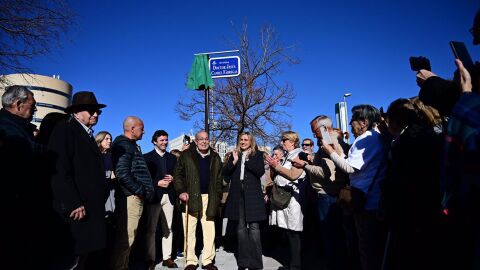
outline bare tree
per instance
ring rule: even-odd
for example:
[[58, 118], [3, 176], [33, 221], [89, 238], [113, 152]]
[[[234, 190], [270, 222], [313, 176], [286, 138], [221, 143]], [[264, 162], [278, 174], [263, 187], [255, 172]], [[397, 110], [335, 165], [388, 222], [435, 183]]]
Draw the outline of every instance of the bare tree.
[[60, 44], [61, 37], [65, 35], [73, 22], [73, 13], [64, 0], [0, 0], [0, 74], [17, 73], [25, 73], [30, 71], [25, 64], [25, 60], [29, 60], [37, 56], [48, 54], [52, 49]]
[[[211, 130], [215, 141], [223, 141], [234, 143], [241, 132], [248, 131], [254, 134], [261, 144], [276, 142], [281, 131], [290, 129], [290, 116], [284, 110], [291, 105], [295, 97], [294, 88], [287, 82], [282, 83], [278, 81], [277, 76], [285, 64], [298, 64], [299, 60], [289, 55], [294, 46], [284, 46], [280, 41], [273, 28], [269, 25], [263, 26], [260, 30], [258, 43], [251, 42], [248, 35], [248, 27], [245, 23], [241, 30], [237, 32], [239, 43], [230, 45], [238, 48], [242, 67], [240, 76], [215, 80], [215, 86], [211, 93]], [[190, 120], [197, 114], [204, 115], [204, 91], [195, 91], [189, 99], [180, 99], [177, 103], [176, 110], [182, 120]]]

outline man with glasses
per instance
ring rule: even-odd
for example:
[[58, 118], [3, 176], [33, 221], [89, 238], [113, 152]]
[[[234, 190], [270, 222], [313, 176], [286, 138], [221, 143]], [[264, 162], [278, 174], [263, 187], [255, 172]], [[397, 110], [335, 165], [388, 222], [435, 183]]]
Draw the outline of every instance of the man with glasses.
[[55, 158], [55, 168], [51, 180], [53, 200], [53, 205], [57, 215], [60, 229], [56, 232], [58, 242], [54, 242], [59, 251], [52, 263], [50, 269], [87, 269], [89, 262], [95, 252], [106, 248], [105, 208], [106, 190], [105, 174], [101, 153], [94, 140], [92, 127], [98, 122], [98, 118], [101, 113], [100, 109], [107, 106], [103, 104], [99, 104], [93, 92], [82, 91], [76, 93], [73, 97], [71, 105], [64, 110], [70, 115], [65, 122], [61, 122], [54, 128], [47, 147], [49, 151]]
[[[343, 211], [336, 202], [340, 189], [348, 183], [348, 175], [342, 171], [336, 168], [333, 162], [322, 147], [322, 140], [327, 139], [323, 135], [329, 134], [333, 144], [341, 144], [337, 147], [342, 147], [343, 151], [347, 152], [348, 148], [343, 140], [337, 140], [336, 132], [332, 128], [332, 121], [328, 116], [322, 115], [318, 115], [310, 122], [312, 133], [317, 140], [317, 144], [320, 148], [317, 152], [312, 163], [302, 160], [297, 157], [292, 161], [293, 166], [304, 169], [307, 173], [312, 187], [316, 193], [316, 203], [320, 225], [318, 229], [322, 237], [322, 246], [325, 252], [325, 267], [328, 269], [346, 269], [347, 254], [346, 237], [344, 230], [343, 217]], [[322, 128], [324, 132], [322, 135]]]
[[116, 176], [121, 188], [116, 197], [116, 211], [117, 225], [115, 239], [111, 261], [111, 269], [118, 270], [128, 270], [129, 258], [131, 248], [136, 236], [138, 225], [142, 214], [145, 201], [152, 201], [154, 194], [154, 190], [151, 176], [139, 145], [135, 142], [141, 140], [144, 133], [144, 124], [142, 120], [135, 116], [129, 116], [124, 120], [123, 124], [124, 134], [116, 137], [112, 145], [112, 158]]
[[302, 142], [302, 144], [301, 144], [303, 152], [307, 153], [309, 155], [307, 156], [309, 161], [312, 162], [314, 157], [314, 144], [313, 140], [309, 138], [305, 138]]
[[153, 134], [151, 142], [154, 144], [154, 149], [150, 152], [144, 155], [149, 170], [152, 177], [155, 194], [153, 202], [145, 204], [145, 208], [144, 215], [142, 219], [145, 223], [145, 234], [141, 235], [145, 237], [146, 251], [146, 259], [149, 264], [150, 269], [155, 269], [156, 261], [156, 231], [158, 222], [162, 223], [162, 257], [163, 261], [162, 265], [171, 268], [178, 268], [177, 264], [171, 259], [172, 247], [172, 226], [175, 198], [175, 192], [173, 186], [173, 174], [176, 163], [176, 157], [167, 151], [168, 141], [168, 133], [163, 130], [158, 130]]
[[[215, 255], [215, 230], [214, 219], [218, 211], [222, 196], [222, 163], [219, 155], [210, 147], [208, 133], [202, 130], [196, 134], [195, 140], [188, 149], [182, 152], [178, 160], [174, 175], [174, 187], [182, 202], [183, 212], [188, 208], [188, 212], [183, 214], [184, 221], [183, 223], [187, 229], [187, 233], [185, 236], [187, 239], [186, 270], [194, 270], [198, 268], [198, 259], [195, 253], [195, 246], [196, 240], [195, 233], [198, 220], [200, 220], [203, 234], [202, 269], [213, 270], [218, 270], [213, 262]], [[184, 207], [186, 203], [188, 207]]]

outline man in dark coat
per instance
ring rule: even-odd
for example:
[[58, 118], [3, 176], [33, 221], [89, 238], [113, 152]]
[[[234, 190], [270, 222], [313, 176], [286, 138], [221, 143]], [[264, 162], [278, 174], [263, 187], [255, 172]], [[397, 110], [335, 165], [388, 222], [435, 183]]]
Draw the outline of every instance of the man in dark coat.
[[174, 187], [180, 199], [184, 204], [188, 202], [188, 213], [183, 215], [184, 219], [184, 224], [188, 229], [187, 235], [184, 236], [187, 238], [186, 270], [195, 270], [198, 266], [198, 259], [195, 253], [195, 231], [197, 223], [200, 219], [203, 233], [202, 269], [217, 270], [213, 262], [215, 255], [215, 247], [214, 243], [215, 235], [215, 229], [214, 218], [217, 213], [222, 196], [222, 163], [220, 157], [209, 145], [209, 139], [208, 134], [204, 131], [200, 131], [195, 135], [195, 140], [188, 149], [182, 152], [176, 166], [174, 176]]
[[[32, 92], [23, 86], [9, 86], [2, 96], [2, 108], [0, 112], [0, 170], [2, 174], [2, 188], [5, 192], [2, 197], [1, 211], [6, 219], [3, 225], [6, 233], [3, 242], [6, 248], [2, 255], [2, 262], [8, 265], [15, 265], [15, 268], [20, 269], [36, 266], [43, 266], [45, 257], [40, 246], [45, 239], [37, 232], [46, 230], [43, 218], [45, 202], [43, 198], [47, 196], [42, 191], [50, 189], [48, 184], [39, 180], [35, 174], [35, 167], [37, 155], [40, 149], [33, 141], [33, 134], [30, 122], [36, 109], [36, 103]], [[24, 260], [28, 255], [35, 263]], [[38, 230], [32, 230], [32, 223]]]
[[89, 255], [106, 247], [105, 215], [106, 185], [102, 156], [94, 140], [92, 127], [97, 123], [102, 108], [107, 106], [98, 103], [93, 92], [82, 91], [77, 93], [73, 96], [72, 103], [65, 111], [70, 114], [66, 121], [57, 124], [52, 133], [47, 148], [55, 157], [55, 172], [51, 178], [51, 183], [53, 195], [53, 204], [58, 216], [60, 226], [58, 238], [60, 241], [59, 254], [52, 267], [56, 269], [84, 269]]
[[156, 247], [156, 229], [159, 222], [166, 225], [161, 227], [167, 231], [163, 231], [162, 244], [162, 265], [171, 268], [178, 268], [177, 264], [171, 259], [172, 247], [172, 226], [175, 198], [175, 192], [173, 186], [173, 175], [176, 163], [176, 157], [172, 154], [166, 151], [168, 144], [168, 133], [163, 130], [157, 130], [153, 135], [151, 140], [154, 145], [154, 149], [148, 153], [144, 155], [149, 170], [152, 177], [153, 184], [155, 191], [155, 196], [153, 202], [145, 204], [144, 214], [142, 219], [145, 223], [146, 231], [144, 235], [146, 243], [146, 258], [151, 269], [155, 269]]

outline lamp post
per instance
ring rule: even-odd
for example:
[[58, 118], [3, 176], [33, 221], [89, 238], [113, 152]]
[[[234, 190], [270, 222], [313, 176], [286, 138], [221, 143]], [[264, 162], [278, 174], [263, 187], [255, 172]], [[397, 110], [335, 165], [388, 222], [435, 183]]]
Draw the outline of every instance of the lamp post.
[[[343, 99], [345, 110], [345, 116], [347, 126], [349, 122], [348, 119], [348, 109], [347, 105], [346, 98], [351, 96], [353, 94], [351, 93], [346, 93], [343, 95]], [[344, 140], [347, 144], [349, 140], [349, 139], [345, 138], [344, 137]]]

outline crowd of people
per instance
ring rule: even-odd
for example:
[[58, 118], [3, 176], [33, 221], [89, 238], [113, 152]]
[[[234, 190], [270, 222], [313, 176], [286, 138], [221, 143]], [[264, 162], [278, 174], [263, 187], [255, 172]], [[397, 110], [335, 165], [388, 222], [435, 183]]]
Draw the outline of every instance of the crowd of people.
[[[314, 139], [301, 137], [294, 131], [281, 132], [279, 143], [270, 154], [260, 151], [252, 131], [239, 133], [236, 147], [222, 160], [211, 146], [208, 133], [202, 130], [181, 150], [167, 151], [169, 134], [164, 130], [155, 131], [151, 139], [154, 148], [144, 155], [137, 142], [145, 134], [143, 121], [139, 117], [129, 116], [123, 122], [123, 134], [114, 138], [108, 131], [92, 132], [105, 105], [98, 102], [93, 92], [76, 92], [64, 113], [47, 114], [36, 132], [30, 123], [37, 107], [33, 93], [25, 86], [9, 86], [3, 95], [0, 113], [0, 160], [4, 190], [2, 207], [5, 219], [4, 263], [16, 269], [133, 269], [136, 260], [146, 269], [153, 269], [160, 263], [163, 267], [178, 268], [175, 258], [185, 257], [185, 270], [205, 269], [215, 270], [216, 242], [224, 235], [216, 224], [227, 218], [234, 238], [223, 238], [222, 244], [232, 240], [239, 269], [263, 269], [264, 246], [274, 246], [285, 238], [289, 255], [284, 269], [361, 269], [365, 270], [428, 269], [480, 269], [480, 217], [480, 71], [466, 68], [456, 59], [457, 70], [454, 80], [445, 80], [426, 70], [417, 71], [417, 79], [420, 89], [418, 96], [394, 100], [385, 112], [367, 104], [355, 105], [351, 111], [351, 132], [355, 139], [349, 144], [348, 135], [333, 127], [331, 117], [319, 114], [309, 123], [318, 147], [316, 153]], [[475, 44], [480, 44], [480, 11], [471, 30]], [[305, 263], [305, 248], [314, 246], [315, 263]]]

